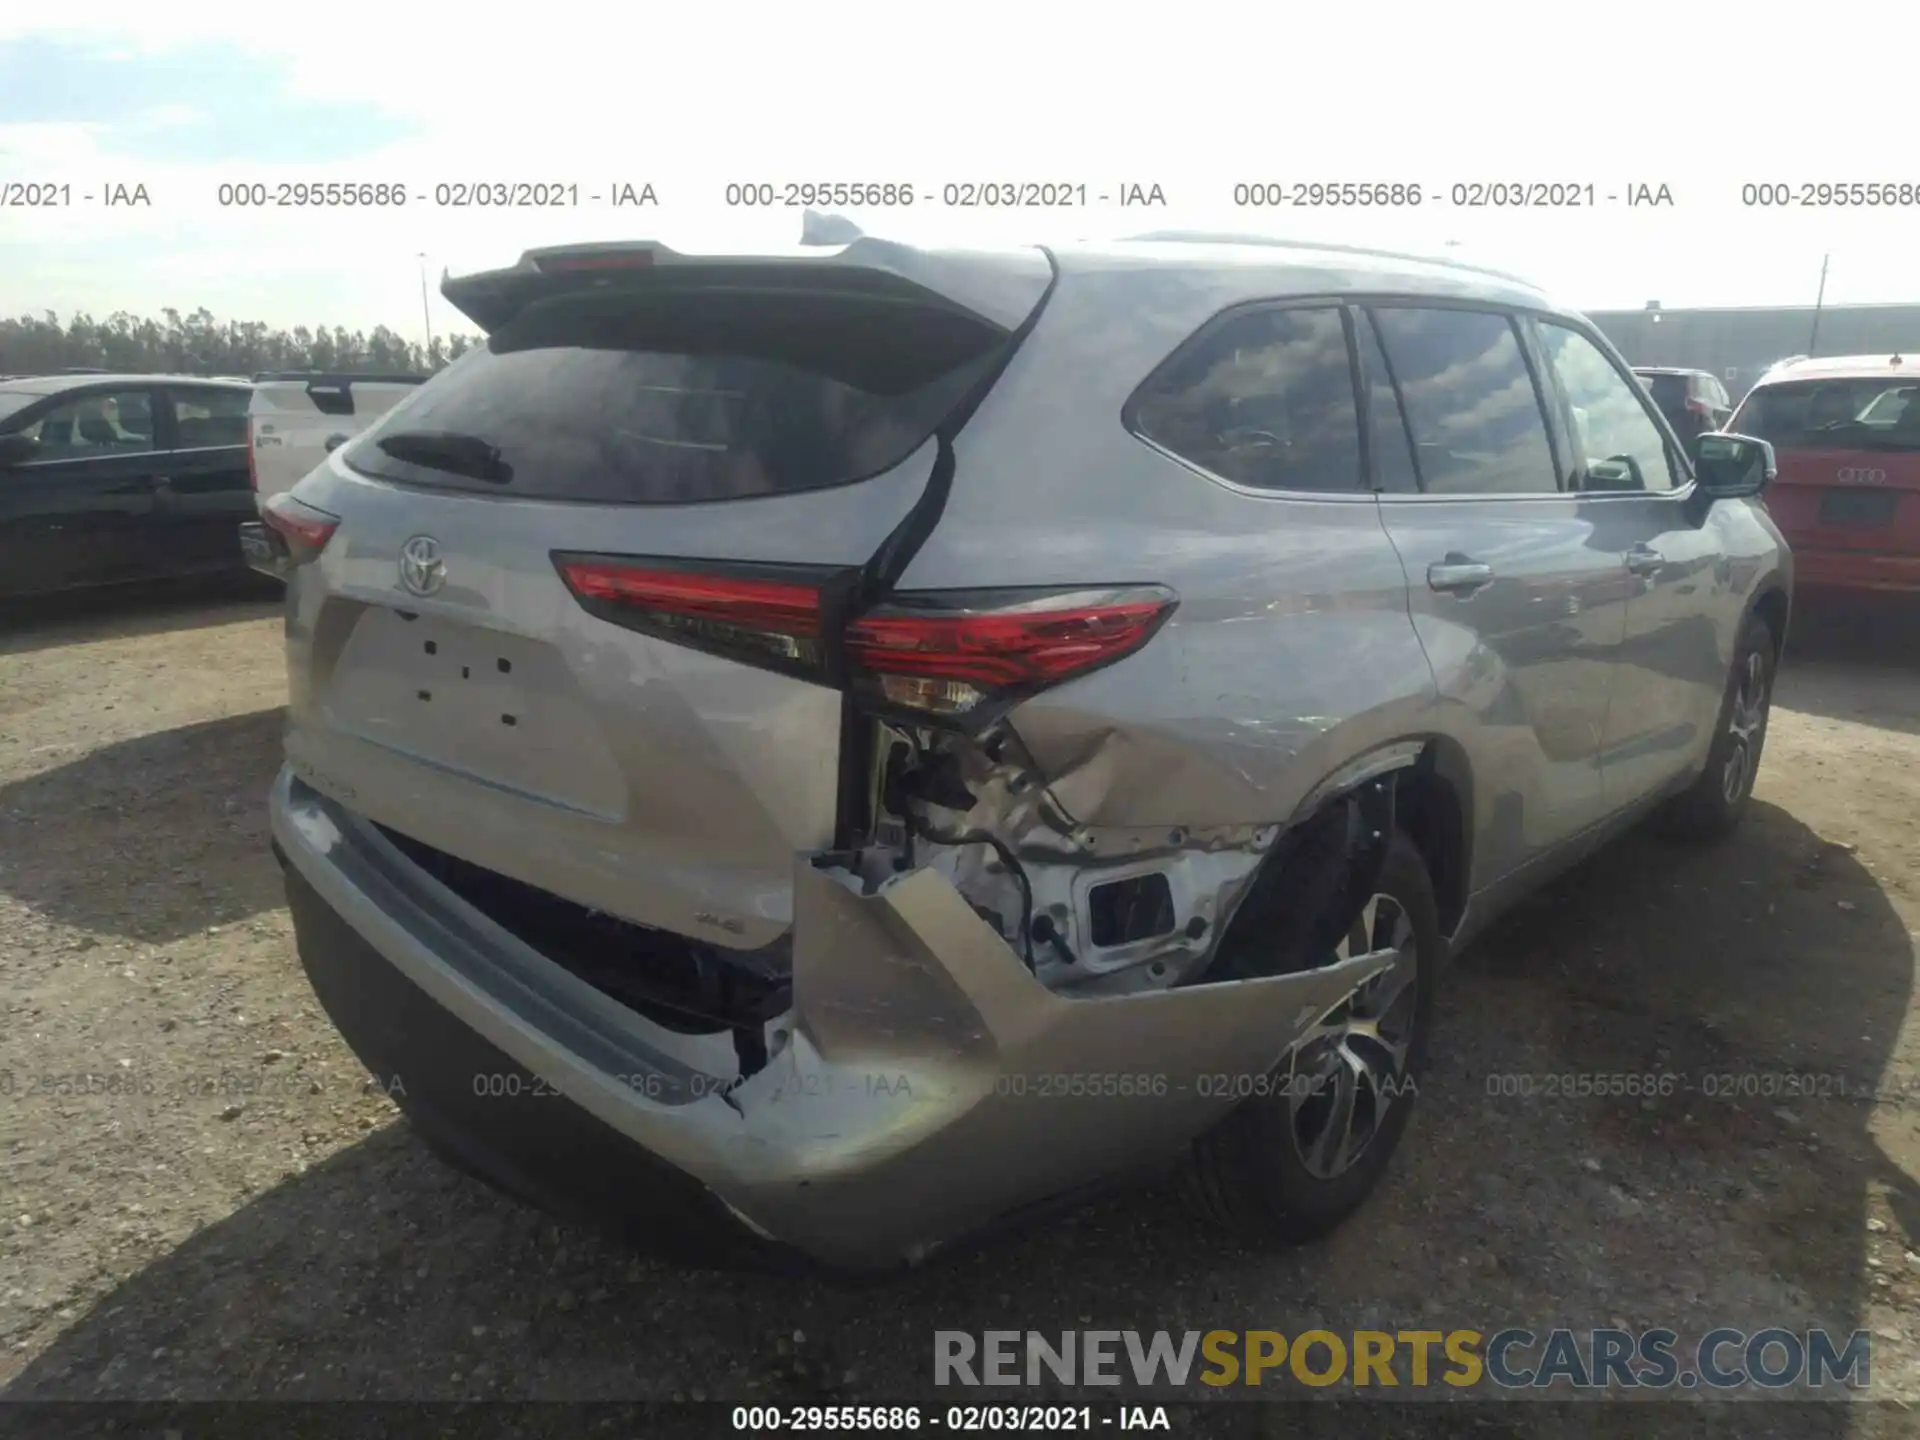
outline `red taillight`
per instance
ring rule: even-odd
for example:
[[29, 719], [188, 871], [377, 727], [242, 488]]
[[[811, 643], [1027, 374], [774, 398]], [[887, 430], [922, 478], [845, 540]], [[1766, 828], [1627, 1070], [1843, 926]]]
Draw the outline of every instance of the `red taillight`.
[[577, 595], [591, 599], [616, 602], [689, 619], [706, 619], [753, 626], [811, 638], [819, 634], [820, 591], [816, 585], [653, 570], [608, 563], [568, 562], [561, 565], [563, 576]]
[[283, 493], [273, 497], [261, 508], [263, 522], [285, 539], [292, 557], [297, 561], [310, 559], [321, 551], [332, 537], [340, 523], [338, 517], [293, 499], [290, 494]]
[[630, 270], [651, 268], [654, 261], [653, 252], [645, 250], [575, 254], [543, 257], [537, 263], [543, 273], [558, 274]]
[[257, 470], [256, 447], [256, 420], [250, 414], [247, 419], [247, 470], [250, 487], [257, 496], [259, 488], [259, 480]]
[[964, 715], [994, 697], [1030, 694], [1125, 657], [1144, 645], [1175, 605], [1172, 593], [1154, 588], [1132, 588], [1122, 591], [1062, 593], [995, 606], [991, 596], [977, 594], [943, 606], [936, 596], [913, 597], [854, 621], [846, 635], [850, 663], [856, 674], [867, 676], [888, 702], [937, 714]]
[[837, 668], [828, 662], [836, 640], [849, 678], [871, 701], [928, 715], [965, 717], [991, 710], [990, 702], [1024, 697], [1132, 654], [1147, 642], [1177, 603], [1172, 593], [1157, 587], [928, 593], [902, 596], [840, 629], [830, 620], [850, 572], [824, 569], [718, 565], [701, 569], [670, 568], [666, 563], [561, 554], [554, 559], [566, 584], [584, 607], [601, 618], [692, 647], [826, 683]]
[[711, 570], [666, 569], [654, 563], [559, 555], [555, 560], [564, 581], [584, 606], [599, 617], [698, 648], [781, 669], [812, 675], [824, 665], [822, 638], [823, 586], [831, 572], [775, 574], [772, 568], [730, 567]]

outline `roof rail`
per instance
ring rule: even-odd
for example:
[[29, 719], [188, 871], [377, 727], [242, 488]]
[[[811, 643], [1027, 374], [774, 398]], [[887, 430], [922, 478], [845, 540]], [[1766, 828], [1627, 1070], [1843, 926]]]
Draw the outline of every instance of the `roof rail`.
[[1183, 243], [1254, 246], [1351, 254], [1410, 261], [1483, 274], [1513, 282], [1531, 289], [1538, 288], [1535, 281], [1513, 272], [1424, 253], [1388, 250], [1374, 247], [1271, 236], [1252, 233], [1166, 230], [1119, 237], [1124, 241], [1147, 243]]
[[251, 378], [252, 383], [306, 381], [333, 384], [345, 381], [371, 383], [420, 384], [430, 378], [427, 374], [418, 372], [362, 372], [339, 370], [274, 370], [255, 373]]

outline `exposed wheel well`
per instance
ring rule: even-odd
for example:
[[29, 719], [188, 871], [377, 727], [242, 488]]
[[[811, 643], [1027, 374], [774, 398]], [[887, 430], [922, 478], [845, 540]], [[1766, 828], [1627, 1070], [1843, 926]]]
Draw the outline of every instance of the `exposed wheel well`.
[[1755, 603], [1753, 613], [1767, 624], [1773, 637], [1777, 657], [1783, 647], [1789, 614], [1789, 603], [1786, 593], [1779, 589], [1770, 589], [1761, 595]]
[[1365, 867], [1385, 851], [1378, 843], [1389, 824], [1404, 832], [1428, 871], [1442, 934], [1451, 938], [1463, 919], [1469, 894], [1471, 871], [1466, 810], [1442, 749], [1446, 742], [1434, 740], [1410, 767], [1389, 771], [1332, 794], [1307, 819], [1290, 829], [1263, 862], [1207, 964], [1182, 984], [1288, 972], [1279, 968], [1302, 956], [1323, 956], [1342, 932], [1336, 929], [1330, 939], [1316, 933], [1331, 908], [1343, 905], [1364, 883]]
[[1464, 914], [1468, 897], [1469, 857], [1463, 810], [1458, 797], [1448, 779], [1423, 765], [1399, 772], [1395, 792], [1395, 820], [1414, 843], [1426, 865], [1433, 885], [1442, 934], [1453, 935]]

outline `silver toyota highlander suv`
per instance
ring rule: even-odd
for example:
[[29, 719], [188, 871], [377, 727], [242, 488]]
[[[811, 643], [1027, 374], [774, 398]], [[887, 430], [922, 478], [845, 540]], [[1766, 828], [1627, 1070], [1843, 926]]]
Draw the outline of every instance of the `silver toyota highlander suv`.
[[437, 1149], [519, 1195], [706, 1259], [881, 1270], [1113, 1181], [1180, 1167], [1207, 1212], [1252, 1240], [1299, 1240], [1338, 1224], [1378, 1182], [1408, 1120], [1444, 960], [1516, 898], [1651, 811], [1695, 836], [1728, 832], [1748, 805], [1791, 599], [1791, 556], [1756, 498], [1773, 473], [1763, 442], [1714, 434], [1690, 461], [1618, 356], [1589, 324], [1506, 275], [1389, 254], [1195, 235], [993, 252], [918, 249], [857, 235], [841, 244], [722, 259], [643, 244], [534, 250], [510, 268], [447, 281], [445, 295], [490, 336], [267, 507], [268, 563], [288, 578], [289, 730], [271, 812], [304, 967], [336, 1025]]

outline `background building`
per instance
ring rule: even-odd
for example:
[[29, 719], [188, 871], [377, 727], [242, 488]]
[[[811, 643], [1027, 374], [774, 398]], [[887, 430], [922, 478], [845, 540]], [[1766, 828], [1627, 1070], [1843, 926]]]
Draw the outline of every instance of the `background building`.
[[1742, 307], [1662, 310], [1655, 305], [1636, 311], [1589, 311], [1588, 316], [1633, 365], [1698, 368], [1719, 376], [1736, 402], [1769, 365], [1788, 356], [1909, 353], [1920, 357], [1920, 305], [1873, 305], [1827, 306], [1819, 311], [1817, 342], [1814, 337], [1814, 306], [1783, 308]]

